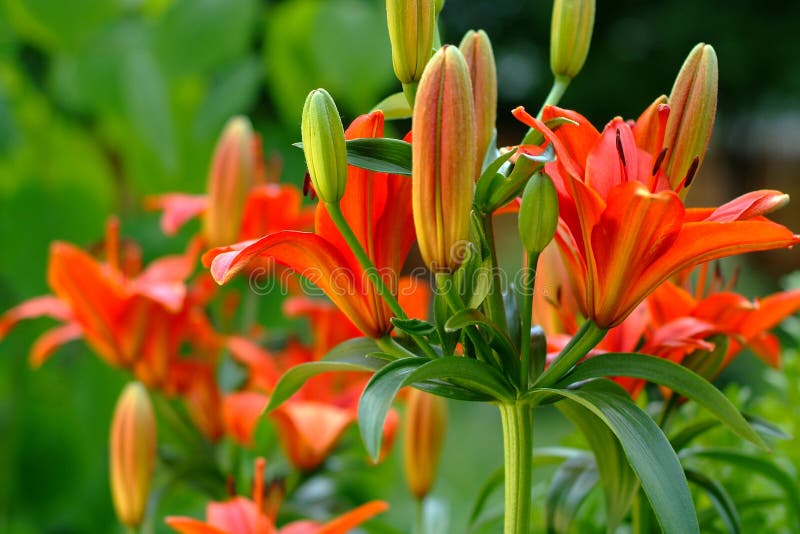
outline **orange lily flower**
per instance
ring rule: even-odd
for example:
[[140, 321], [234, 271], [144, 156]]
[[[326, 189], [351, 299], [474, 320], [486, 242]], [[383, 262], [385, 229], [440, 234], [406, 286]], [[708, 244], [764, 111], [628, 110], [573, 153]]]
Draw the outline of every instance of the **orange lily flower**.
[[[559, 229], [556, 235], [581, 311], [600, 328], [610, 328], [619, 324], [659, 285], [680, 270], [715, 259], [744, 252], [789, 247], [800, 242], [800, 238], [783, 226], [766, 219], [763, 215], [787, 202], [789, 197], [776, 191], [758, 191], [740, 197], [717, 209], [687, 209], [677, 192], [693, 179], [693, 171], [678, 181], [664, 175], [663, 152], [656, 154], [646, 151], [655, 144], [650, 141], [653, 136], [662, 138], [669, 107], [656, 101], [633, 126], [619, 118], [612, 120], [601, 134], [579, 113], [552, 107], [544, 108], [544, 120], [559, 116], [569, 118], [577, 124], [563, 124], [555, 133], [520, 107], [512, 112], [519, 120], [542, 133], [555, 149], [557, 160], [546, 165], [545, 171], [553, 179], [559, 194]], [[669, 184], [678, 182], [674, 190]]]
[[[218, 397], [212, 364], [222, 342], [209, 324], [202, 307], [210, 296], [201, 285], [187, 286], [185, 281], [193, 271], [197, 260], [199, 241], [194, 241], [185, 255], [164, 257], [153, 262], [139, 273], [139, 250], [131, 243], [120, 243], [118, 221], [112, 218], [107, 225], [106, 262], [100, 262], [84, 251], [68, 243], [54, 242], [51, 247], [48, 271], [48, 282], [54, 294], [31, 299], [8, 311], [0, 319], [0, 339], [20, 320], [46, 316], [59, 320], [63, 323], [44, 333], [31, 348], [31, 363], [37, 368], [62, 345], [82, 338], [98, 356], [111, 366], [127, 369], [149, 388], [162, 389], [166, 395], [180, 395], [187, 400], [192, 418], [208, 437], [215, 438], [220, 432]], [[181, 356], [181, 347], [186, 342], [196, 352], [189, 358]]]
[[[391, 312], [378, 294], [328, 214], [323, 203], [316, 206], [315, 232], [279, 231], [252, 242], [247, 242], [212, 250], [204, 258], [217, 282], [223, 284], [259, 258], [270, 258], [289, 267], [318, 285], [328, 296], [365, 335], [377, 338], [391, 331]], [[348, 170], [347, 186], [341, 204], [344, 215], [360, 243], [390, 288], [396, 291], [398, 282], [397, 278], [414, 240], [411, 206], [411, 182], [407, 177], [370, 171], [350, 166]], [[345, 132], [346, 139], [382, 137], [384, 120], [382, 112], [376, 111], [357, 118]]]
[[187, 517], [167, 517], [166, 522], [172, 529], [182, 534], [346, 534], [352, 529], [374, 516], [387, 510], [388, 504], [382, 501], [371, 501], [324, 524], [308, 520], [296, 521], [280, 528], [276, 527], [275, 522], [277, 510], [273, 510], [274, 504], [270, 500], [271, 495], [265, 495], [263, 479], [265, 464], [264, 458], [257, 458], [256, 463], [252, 499], [244, 497], [233, 497], [223, 502], [211, 502], [206, 507], [206, 522]]

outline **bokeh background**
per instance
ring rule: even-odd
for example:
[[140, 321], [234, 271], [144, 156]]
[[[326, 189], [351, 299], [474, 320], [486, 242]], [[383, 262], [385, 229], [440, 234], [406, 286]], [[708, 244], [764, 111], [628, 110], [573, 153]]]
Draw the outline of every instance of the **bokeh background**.
[[[104, 221], [112, 212], [121, 215], [123, 233], [141, 241], [147, 258], [181, 249], [182, 238], [166, 239], [159, 232], [156, 216], [141, 209], [144, 195], [170, 191], [202, 192], [213, 144], [225, 121], [234, 114], [247, 114], [263, 136], [265, 154], [281, 155], [284, 180], [301, 183], [304, 171], [301, 152], [289, 145], [299, 139], [299, 116], [306, 93], [315, 86], [328, 88], [347, 122], [398, 88], [392, 69], [382, 0], [0, 0], [0, 311], [47, 290], [45, 272], [49, 242], [58, 239], [89, 246], [101, 240]], [[709, 154], [691, 195], [694, 204], [718, 203], [748, 190], [767, 187], [800, 194], [800, 41], [796, 37], [800, 3], [790, 0], [765, 3], [745, 0], [600, 0], [590, 58], [562, 101], [601, 125], [616, 115], [633, 118], [658, 95], [668, 92], [685, 55], [699, 40], [715, 45], [720, 65], [719, 114]], [[112, 532], [116, 530], [107, 484], [107, 430], [115, 400], [126, 376], [106, 367], [81, 344], [68, 346], [35, 372], [27, 364], [27, 350], [45, 322], [22, 325], [0, 344], [0, 532]], [[468, 28], [484, 28], [493, 40], [499, 73], [499, 143], [512, 145], [524, 131], [507, 113], [519, 103], [537, 109], [549, 89], [549, 0], [448, 0], [441, 17], [442, 40], [457, 43]], [[502, 462], [499, 425], [491, 408], [454, 406], [452, 429], [435, 495], [448, 500], [450, 509], [463, 516], [484, 477]], [[795, 414], [800, 398], [796, 347], [799, 330], [796, 317], [785, 328], [786, 372], [767, 371], [752, 356], [743, 356], [721, 379], [747, 383], [735, 395], [760, 399], [754, 407], [789, 430], [800, 430]], [[748, 257], [742, 282], [745, 293], [762, 294], [800, 282], [784, 276], [800, 267], [800, 254], [795, 250]], [[366, 479], [341, 476], [336, 482], [355, 492], [393, 498], [400, 502], [386, 519], [389, 523], [411, 510], [393, 477], [400, 477], [397, 454]], [[170, 512], [197, 513], [202, 505], [176, 490]], [[800, 230], [800, 210], [790, 205], [775, 218]], [[536, 438], [537, 443], [555, 443], [569, 428]], [[274, 308], [265, 307], [264, 322], [279, 322]], [[778, 449], [799, 464], [791, 442]], [[516, 257], [510, 243], [505, 256]], [[400, 122], [395, 134], [409, 126]]]

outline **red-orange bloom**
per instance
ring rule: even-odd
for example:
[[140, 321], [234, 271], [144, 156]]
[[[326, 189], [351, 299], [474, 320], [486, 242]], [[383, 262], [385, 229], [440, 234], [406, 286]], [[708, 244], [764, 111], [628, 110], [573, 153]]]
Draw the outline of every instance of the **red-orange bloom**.
[[388, 504], [382, 501], [371, 501], [348, 512], [324, 524], [308, 520], [296, 521], [278, 529], [275, 524], [275, 515], [278, 510], [271, 510], [269, 495], [265, 495], [263, 480], [265, 463], [262, 457], [256, 460], [253, 489], [253, 498], [235, 497], [223, 502], [211, 502], [206, 507], [206, 522], [187, 517], [168, 517], [165, 522], [176, 531], [182, 534], [345, 534], [372, 517], [387, 510]]
[[632, 125], [616, 117], [599, 133], [582, 115], [550, 106], [544, 110], [544, 120], [562, 115], [578, 124], [564, 124], [555, 133], [520, 107], [513, 114], [525, 124], [540, 131], [554, 147], [558, 159], [544, 167], [558, 188], [560, 220], [557, 238], [580, 307], [584, 315], [603, 328], [610, 328], [619, 324], [660, 284], [679, 270], [718, 258], [744, 252], [789, 247], [800, 242], [800, 238], [784, 227], [766, 219], [763, 215], [786, 202], [788, 197], [776, 191], [758, 191], [740, 197], [717, 209], [688, 209], [677, 194], [693, 177], [692, 171], [673, 189], [661, 165], [663, 154], [648, 152], [654, 138], [662, 137], [669, 108], [657, 102]]
[[[279, 231], [252, 242], [212, 250], [203, 260], [210, 263], [212, 276], [220, 283], [224, 283], [258, 258], [270, 258], [293, 269], [319, 286], [364, 334], [373, 337], [380, 337], [391, 330], [391, 312], [378, 294], [328, 214], [321, 202], [316, 209], [315, 232]], [[414, 240], [411, 206], [411, 181], [403, 176], [379, 173], [349, 166], [346, 190], [340, 204], [345, 217], [368, 256], [392, 289], [396, 289], [398, 275]], [[380, 111], [358, 117], [345, 132], [346, 139], [382, 137], [384, 118]]]

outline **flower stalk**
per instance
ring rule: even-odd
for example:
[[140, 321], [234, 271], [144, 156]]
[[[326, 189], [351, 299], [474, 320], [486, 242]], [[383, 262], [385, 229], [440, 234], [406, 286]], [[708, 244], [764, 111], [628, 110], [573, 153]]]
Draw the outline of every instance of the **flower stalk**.
[[504, 534], [526, 534], [530, 531], [531, 513], [530, 507], [532, 484], [532, 443], [533, 421], [532, 407], [524, 403], [517, 402], [499, 405], [502, 425], [504, 449], [505, 483], [505, 511]]
[[539, 378], [534, 385], [541, 388], [551, 387], [596, 346], [605, 336], [608, 330], [600, 327], [591, 321], [586, 321], [579, 330], [573, 337], [569, 343], [561, 352], [556, 359], [545, 371]]

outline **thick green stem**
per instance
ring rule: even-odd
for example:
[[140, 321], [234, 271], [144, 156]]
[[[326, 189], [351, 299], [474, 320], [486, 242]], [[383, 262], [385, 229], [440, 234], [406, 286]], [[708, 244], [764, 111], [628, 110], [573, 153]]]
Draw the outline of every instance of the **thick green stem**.
[[555, 360], [536, 381], [534, 386], [543, 388], [550, 387], [565, 375], [572, 367], [592, 350], [605, 336], [607, 329], [600, 328], [593, 321], [586, 321], [578, 332], [574, 335], [572, 339]]
[[[407, 315], [395, 297], [386, 285], [376, 268], [361, 245], [344, 216], [338, 203], [326, 203], [326, 207], [331, 218], [373, 285], [375, 289], [396, 317], [407, 320]], [[428, 357], [438, 357], [438, 355], [422, 336], [408, 334]]]
[[523, 275], [522, 287], [520, 289], [520, 307], [521, 325], [520, 340], [521, 360], [520, 387], [522, 391], [526, 391], [529, 387], [529, 383], [531, 352], [531, 329], [535, 276], [539, 255], [538, 253], [528, 253]]
[[530, 528], [531, 518], [532, 458], [532, 435], [533, 419], [531, 406], [523, 403], [500, 404], [504, 444], [505, 496], [505, 511], [504, 534], [527, 534]]
[[497, 324], [506, 332], [508, 327], [503, 300], [497, 253], [494, 236], [493, 219], [491, 214], [483, 213], [480, 217], [484, 235], [491, 255], [492, 272], [490, 273], [492, 278], [492, 288], [487, 300], [488, 317]]
[[[571, 80], [569, 77], [563, 76], [556, 76], [550, 91], [545, 101], [537, 114], [538, 119], [542, 118], [544, 108], [549, 105], [557, 105], [565, 92]], [[540, 134], [535, 129], [531, 128], [524, 137], [521, 144], [530, 144], [533, 139]]]

